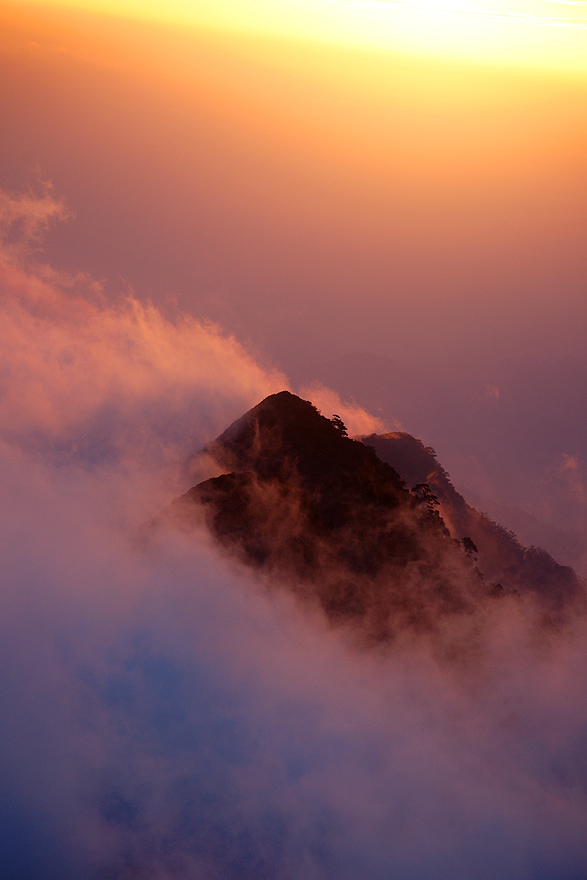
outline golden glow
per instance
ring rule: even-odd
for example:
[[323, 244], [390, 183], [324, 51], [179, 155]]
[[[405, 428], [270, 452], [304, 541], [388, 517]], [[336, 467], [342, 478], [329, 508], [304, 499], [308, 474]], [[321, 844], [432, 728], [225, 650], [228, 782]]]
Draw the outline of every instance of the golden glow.
[[367, 46], [376, 46], [393, 50], [447, 54], [508, 63], [587, 70], [587, 0], [121, 0], [61, 0], [61, 5], [153, 20], [200, 25], [234, 31], [286, 35], [290, 37]]

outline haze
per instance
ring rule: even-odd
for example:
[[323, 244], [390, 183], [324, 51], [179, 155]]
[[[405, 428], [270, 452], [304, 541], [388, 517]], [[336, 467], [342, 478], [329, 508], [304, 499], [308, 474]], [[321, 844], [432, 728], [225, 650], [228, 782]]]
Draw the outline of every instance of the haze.
[[587, 19], [585, 3], [485, 3], [230, 2], [179, 4], [5, 4], [0, 7], [0, 465], [3, 475], [2, 695], [6, 719], [0, 742], [5, 760], [0, 782], [1, 847], [10, 879], [168, 877], [374, 878], [493, 877], [570, 880], [584, 874], [586, 816], [583, 624], [533, 654], [523, 618], [499, 621], [492, 635], [487, 680], [452, 677], [413, 644], [395, 659], [357, 659], [343, 640], [222, 558], [204, 534], [191, 545], [171, 536], [149, 557], [131, 545], [137, 527], [190, 485], [185, 467], [189, 456], [266, 395], [287, 387], [313, 400], [326, 416], [339, 412], [352, 433], [402, 429], [436, 448], [440, 462], [469, 499], [521, 536], [587, 575], [586, 421]]
[[[320, 40], [302, 3], [267, 8], [296, 10], [294, 37], [267, 33], [270, 17], [252, 16], [245, 32], [235, 17], [210, 27], [134, 19], [24, 5], [3, 7], [1, 108], [3, 123], [1, 186], [14, 196], [34, 184], [34, 175], [50, 182], [75, 219], [53, 226], [44, 248], [52, 264], [70, 272], [88, 272], [114, 294], [130, 285], [138, 298], [214, 321], [302, 384], [320, 379], [433, 445], [455, 481], [476, 494], [522, 508], [558, 527], [563, 506], [575, 503], [566, 489], [553, 511], [547, 496], [557, 490], [549, 476], [571, 458], [582, 481], [585, 464], [581, 414], [585, 379], [584, 343], [587, 320], [585, 227], [587, 80], [570, 49], [559, 42], [568, 32], [583, 42], [584, 7], [542, 3], [525, 12], [566, 16], [573, 28], [526, 26], [559, 52], [557, 63], [544, 51], [528, 58], [515, 28], [509, 32], [511, 55], [472, 60], [435, 50], [394, 54], [361, 38]], [[359, 387], [355, 354], [391, 358], [394, 364], [417, 366], [418, 377], [405, 389], [411, 408], [382, 389], [373, 394], [378, 372], [369, 371]], [[488, 438], [498, 419], [503, 469], [488, 467]], [[500, 387], [518, 421], [505, 427], [492, 389]], [[426, 375], [442, 381], [436, 414], [430, 419]], [[481, 448], [469, 423], [485, 395], [491, 410], [476, 423], [486, 442]], [[523, 413], [525, 402], [541, 398], [539, 431]], [[542, 378], [561, 359], [565, 376], [549, 391]], [[468, 377], [472, 387], [454, 400], [455, 375]], [[585, 529], [585, 517], [577, 513], [563, 522], [565, 529]], [[526, 452], [510, 450], [513, 432], [522, 439]], [[545, 458], [532, 457], [533, 443], [546, 443]], [[565, 387], [565, 415], [560, 415], [560, 386]], [[214, 7], [199, 5], [200, 20]], [[515, 391], [504, 394], [503, 375]], [[337, 370], [322, 365], [336, 359]], [[513, 488], [521, 469], [525, 479]]]

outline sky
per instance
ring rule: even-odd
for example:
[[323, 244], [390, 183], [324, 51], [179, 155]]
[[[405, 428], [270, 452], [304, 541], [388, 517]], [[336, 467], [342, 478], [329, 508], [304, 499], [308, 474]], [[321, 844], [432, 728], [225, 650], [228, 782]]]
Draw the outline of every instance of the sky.
[[60, 4], [0, 3], [0, 466], [2, 470], [2, 746], [0, 847], [10, 880], [34, 878], [328, 878], [576, 878], [584, 875], [586, 800], [583, 625], [535, 651], [523, 615], [489, 621], [484, 675], [457, 677], [417, 645], [378, 659], [352, 653], [344, 639], [219, 555], [204, 533], [191, 543], [170, 534], [147, 555], [136, 547], [136, 529], [202, 475], [185, 473], [190, 455], [266, 395], [287, 387], [311, 399], [326, 415], [339, 412], [352, 433], [405, 429], [432, 445], [456, 484], [499, 516], [585, 575], [587, 571], [586, 336], [587, 4], [579, 2], [387, 2], [383, 0], [260, 0], [116, 4], [71, 2]]
[[311, 2], [224, 2], [215, 3], [109, 6], [2, 4], [0, 108], [4, 119], [0, 187], [12, 199], [30, 191], [41, 196], [47, 183], [65, 206], [64, 218], [47, 225], [42, 245], [49, 264], [70, 274], [89, 273], [113, 299], [131, 289], [140, 302], [219, 325], [256, 357], [282, 371], [297, 389], [320, 382], [380, 417], [387, 427], [411, 432], [435, 448], [454, 482], [518, 529], [521, 511], [539, 521], [524, 537], [531, 544], [550, 536], [549, 549], [571, 565], [585, 566], [584, 550], [567, 550], [587, 531], [584, 396], [587, 385], [585, 276], [587, 86], [585, 4], [534, 0], [518, 6], [466, 3]]

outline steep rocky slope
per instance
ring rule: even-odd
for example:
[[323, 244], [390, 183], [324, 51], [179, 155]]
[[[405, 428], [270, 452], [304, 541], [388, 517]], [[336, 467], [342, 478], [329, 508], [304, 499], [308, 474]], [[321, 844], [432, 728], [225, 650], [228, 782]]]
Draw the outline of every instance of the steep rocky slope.
[[439, 503], [439, 511], [452, 536], [460, 540], [467, 537], [475, 544], [469, 551], [487, 581], [498, 582], [507, 590], [516, 590], [523, 594], [532, 593], [546, 608], [557, 610], [584, 594], [584, 585], [570, 567], [560, 565], [545, 551], [536, 547], [524, 548], [513, 533], [505, 529], [469, 505], [453, 486], [448, 475], [437, 460], [435, 451], [407, 433], [396, 432], [382, 435], [372, 435], [362, 438], [363, 442], [373, 448], [381, 460], [394, 466], [409, 486], [426, 483]]

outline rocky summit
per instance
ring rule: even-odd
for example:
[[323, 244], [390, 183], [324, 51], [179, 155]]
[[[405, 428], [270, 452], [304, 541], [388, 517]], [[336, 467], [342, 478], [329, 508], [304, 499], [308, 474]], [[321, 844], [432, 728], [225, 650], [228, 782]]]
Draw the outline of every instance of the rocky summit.
[[397, 455], [399, 468], [392, 467], [393, 455], [377, 456], [373, 436], [364, 442], [349, 438], [340, 418], [326, 419], [311, 403], [285, 391], [268, 397], [234, 423], [204, 450], [224, 473], [194, 486], [152, 522], [171, 522], [185, 531], [204, 523], [219, 544], [234, 557], [257, 571], [267, 584], [288, 588], [304, 601], [319, 607], [332, 623], [349, 625], [371, 644], [385, 642], [406, 631], [436, 633], [446, 626], [473, 620], [496, 602], [518, 601], [519, 589], [486, 579], [477, 564], [477, 548], [471, 536], [452, 536], [438, 509], [437, 485], [420, 481], [410, 489], [398, 470], [413, 478], [404, 457]]

